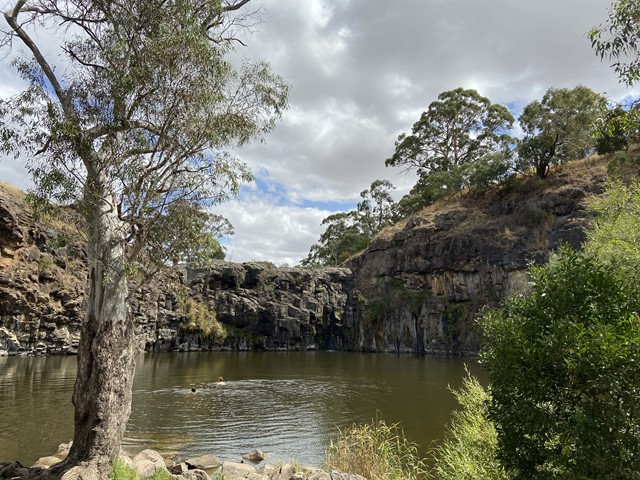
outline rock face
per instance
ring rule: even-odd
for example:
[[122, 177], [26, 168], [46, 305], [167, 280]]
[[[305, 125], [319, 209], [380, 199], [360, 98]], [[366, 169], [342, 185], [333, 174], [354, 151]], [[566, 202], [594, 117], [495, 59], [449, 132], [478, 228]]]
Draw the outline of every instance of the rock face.
[[[147, 351], [183, 351], [209, 349], [272, 350], [288, 349], [293, 350], [332, 348], [332, 330], [346, 306], [347, 294], [344, 289], [351, 277], [351, 270], [336, 268], [311, 271], [293, 268], [280, 268], [264, 263], [239, 264], [219, 262], [207, 269], [174, 268], [145, 283], [131, 303], [131, 314], [136, 320], [138, 348]], [[60, 354], [76, 352], [83, 313], [86, 278], [83, 243], [71, 226], [72, 219], [36, 221], [24, 201], [23, 193], [0, 183], [0, 354]]]
[[64, 216], [54, 222], [36, 221], [25, 204], [22, 193], [10, 187], [0, 184], [0, 353], [75, 353], [79, 336], [79, 327], [83, 312], [83, 303], [86, 274], [82, 242], [70, 236]]
[[[550, 252], [564, 242], [579, 248], [588, 219], [585, 207], [588, 196], [601, 192], [606, 172], [605, 161], [588, 160], [563, 171], [555, 171], [544, 182], [534, 178], [523, 179], [506, 186], [468, 194], [433, 206], [380, 233], [364, 252], [348, 261], [345, 268], [318, 269], [282, 268], [259, 262], [240, 264], [219, 262], [207, 269], [174, 268], [145, 283], [131, 304], [131, 314], [136, 319], [138, 348], [147, 351], [182, 351], [207, 349], [276, 350], [330, 349], [424, 354], [435, 353], [474, 353], [480, 345], [473, 317], [484, 305], [496, 306], [510, 293], [526, 289], [528, 263], [546, 261]], [[75, 353], [83, 308], [86, 279], [83, 242], [70, 226], [72, 218], [36, 221], [18, 190], [0, 184], [0, 354], [48, 354]]]
[[588, 223], [587, 198], [602, 191], [607, 169], [602, 161], [586, 160], [564, 171], [555, 171], [548, 179], [526, 178], [495, 189], [469, 193], [456, 200], [438, 204], [382, 232], [363, 253], [347, 262], [354, 273], [354, 280], [350, 286], [349, 310], [343, 323], [337, 344], [354, 349], [416, 354], [445, 353], [467, 354], [477, 352], [479, 341], [475, 320], [478, 311], [486, 305], [497, 306], [509, 294], [527, 289], [527, 268], [530, 262], [539, 263], [548, 259], [550, 252], [565, 243], [579, 249], [584, 239], [584, 228]]

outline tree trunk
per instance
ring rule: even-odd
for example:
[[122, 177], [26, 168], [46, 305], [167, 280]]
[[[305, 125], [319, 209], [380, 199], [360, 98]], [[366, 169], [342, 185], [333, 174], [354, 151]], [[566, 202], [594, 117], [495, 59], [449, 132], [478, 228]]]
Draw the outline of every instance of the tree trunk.
[[536, 173], [537, 177], [542, 179], [546, 177], [549, 169], [549, 164], [546, 162], [541, 162], [536, 165]]
[[106, 478], [113, 459], [118, 455], [122, 437], [131, 411], [132, 384], [135, 367], [135, 340], [133, 323], [128, 315], [126, 278], [123, 272], [124, 258], [124, 229], [111, 195], [106, 194], [100, 187], [99, 193], [93, 196], [96, 201], [90, 202], [88, 252], [89, 279], [87, 311], [82, 327], [77, 359], [78, 369], [72, 400], [75, 408], [73, 444], [63, 469], [74, 467], [65, 474], [63, 479], [92, 478]]

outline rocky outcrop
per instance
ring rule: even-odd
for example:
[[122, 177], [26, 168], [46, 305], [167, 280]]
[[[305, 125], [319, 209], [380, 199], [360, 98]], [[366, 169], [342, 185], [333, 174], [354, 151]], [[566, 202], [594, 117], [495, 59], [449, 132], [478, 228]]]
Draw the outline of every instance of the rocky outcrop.
[[[606, 160], [590, 159], [553, 171], [547, 179], [521, 178], [502, 186], [471, 192], [435, 205], [380, 233], [366, 250], [346, 263], [345, 268], [319, 269], [281, 268], [258, 262], [242, 264], [219, 262], [206, 269], [174, 268], [145, 283], [131, 303], [131, 315], [135, 318], [139, 350], [153, 351], [180, 351], [210, 349], [279, 350], [331, 349], [423, 354], [438, 353], [468, 354], [478, 351], [479, 339], [474, 319], [481, 307], [498, 305], [508, 294], [526, 289], [528, 263], [545, 261], [552, 250], [564, 243], [580, 248], [588, 221], [587, 198], [602, 191], [607, 169]], [[33, 217], [20, 192], [0, 184], [0, 354], [75, 353], [83, 310], [86, 273], [83, 242], [70, 226], [74, 223], [71, 212], [59, 212], [63, 217], [40, 222]]]
[[337, 268], [312, 271], [293, 268], [277, 268], [271, 265], [256, 263], [243, 264], [219, 262], [205, 269], [176, 268], [164, 274], [163, 279], [146, 285], [132, 304], [132, 312], [136, 320], [140, 348], [149, 351], [179, 351], [221, 349], [248, 350], [295, 350], [324, 349], [332, 346], [332, 329], [341, 312], [346, 308], [347, 296], [345, 288], [351, 276], [350, 270]]
[[[229, 480], [368, 480], [360, 475], [334, 471], [326, 471], [316, 467], [303, 467], [297, 464], [286, 463], [282, 464], [264, 464], [257, 468], [249, 464], [226, 461], [221, 463], [214, 455], [209, 454], [198, 458], [182, 461], [178, 458], [164, 459], [157, 451], [146, 449], [138, 453], [132, 458], [125, 452], [121, 450], [118, 460], [120, 464], [132, 471], [124, 473], [133, 475], [137, 478], [143, 479], [150, 478], [162, 471], [164, 477], [179, 480], [209, 480], [213, 478], [222, 478]], [[66, 452], [59, 451], [53, 456], [40, 458], [32, 467], [24, 467], [19, 462], [0, 463], [0, 478], [40, 479], [48, 478], [49, 468], [62, 461], [68, 452], [68, 447]]]
[[25, 203], [23, 193], [9, 186], [0, 184], [0, 354], [24, 352], [37, 353], [75, 353], [79, 336], [79, 327], [83, 312], [84, 290], [86, 282], [86, 268], [84, 262], [83, 244], [73, 233], [63, 211], [57, 220], [48, 222], [36, 220]]
[[527, 289], [527, 269], [529, 264], [546, 261], [553, 250], [565, 243], [579, 249], [585, 237], [584, 230], [590, 219], [586, 206], [590, 196], [601, 193], [606, 175], [606, 162], [590, 159], [553, 172], [547, 179], [521, 178], [500, 187], [467, 193], [457, 199], [439, 203], [382, 232], [365, 251], [346, 263], [354, 273], [354, 280], [350, 287], [349, 311], [342, 326], [340, 345], [362, 350], [420, 354], [439, 353], [469, 354], [479, 351], [479, 337], [475, 319], [479, 310], [486, 306], [497, 306], [509, 294]]
[[[135, 319], [139, 350], [151, 351], [183, 351], [208, 349], [273, 350], [296, 350], [333, 348], [333, 330], [348, 302], [345, 288], [351, 277], [351, 270], [338, 268], [317, 270], [281, 268], [265, 263], [238, 264], [218, 262], [205, 269], [172, 268], [145, 283], [131, 302], [131, 314]], [[76, 352], [83, 313], [86, 278], [83, 241], [71, 225], [76, 222], [69, 212], [59, 212], [62, 217], [36, 220], [26, 204], [22, 193], [5, 185], [0, 185], [0, 354], [60, 354]]]

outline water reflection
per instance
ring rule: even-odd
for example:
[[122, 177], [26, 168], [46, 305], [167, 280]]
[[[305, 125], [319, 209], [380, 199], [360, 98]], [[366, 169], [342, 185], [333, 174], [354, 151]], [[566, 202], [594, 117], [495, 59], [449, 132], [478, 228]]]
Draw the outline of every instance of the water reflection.
[[[295, 459], [308, 464], [321, 464], [326, 446], [337, 430], [353, 423], [367, 422], [378, 416], [389, 422], [402, 422], [408, 438], [419, 443], [425, 452], [432, 440], [441, 436], [443, 427], [455, 405], [446, 385], [459, 385], [464, 374], [464, 361], [457, 359], [402, 357], [325, 352], [194, 352], [175, 354], [146, 354], [139, 357], [134, 386], [133, 408], [124, 443], [130, 451], [153, 447], [165, 454], [180, 453], [191, 455], [214, 453], [224, 459], [239, 460], [241, 454], [255, 448], [272, 452], [269, 461]], [[59, 443], [69, 441], [72, 433], [71, 392], [75, 375], [75, 360], [71, 357], [42, 357], [38, 358], [0, 358], [0, 407], [3, 413], [0, 422], [0, 460], [17, 459], [27, 463], [54, 451]], [[224, 376], [225, 385], [215, 383], [219, 376]], [[481, 374], [475, 366], [471, 365], [473, 372]]]

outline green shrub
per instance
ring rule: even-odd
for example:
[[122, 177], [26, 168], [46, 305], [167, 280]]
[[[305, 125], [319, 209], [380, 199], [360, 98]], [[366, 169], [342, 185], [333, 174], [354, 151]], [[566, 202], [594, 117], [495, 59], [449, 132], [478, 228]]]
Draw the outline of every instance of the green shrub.
[[137, 480], [138, 476], [134, 468], [129, 466], [123, 462], [119, 459], [115, 459], [112, 465], [112, 470], [109, 476], [109, 480]]
[[326, 455], [325, 468], [329, 470], [333, 469], [363, 476], [369, 480], [418, 480], [427, 478], [427, 470], [426, 465], [418, 453], [417, 445], [407, 440], [401, 427], [397, 424], [387, 425], [381, 419], [369, 425], [354, 425], [345, 431], [341, 431], [336, 441], [332, 441]]
[[501, 462], [520, 479], [573, 478], [607, 480], [637, 479], [640, 468], [640, 389], [640, 324], [638, 316], [640, 301], [637, 282], [612, 265], [600, 262], [592, 257], [564, 249], [546, 266], [532, 269], [532, 293], [528, 296], [511, 297], [504, 309], [487, 313], [481, 321], [484, 333], [483, 357], [491, 378], [492, 398], [489, 413], [497, 428]]
[[437, 480], [507, 480], [508, 476], [497, 458], [497, 434], [494, 426], [487, 416], [488, 403], [490, 399], [490, 393], [482, 387], [476, 378], [469, 375], [465, 378], [462, 388], [452, 391], [462, 408], [453, 412], [451, 421], [447, 429], [443, 443], [435, 450], [431, 454], [434, 464], [432, 475]]
[[178, 296], [178, 310], [184, 317], [180, 326], [183, 330], [199, 332], [203, 337], [210, 337], [222, 343], [227, 338], [227, 332], [224, 326], [217, 320], [215, 311], [208, 308], [206, 304], [193, 298], [184, 296]]
[[614, 265], [616, 269], [622, 269], [629, 278], [635, 278], [640, 266], [640, 183], [636, 182], [628, 186], [618, 182], [610, 182], [607, 187], [606, 195], [591, 204], [591, 208], [597, 215], [587, 234], [588, 241], [585, 246], [585, 251], [602, 262]]

